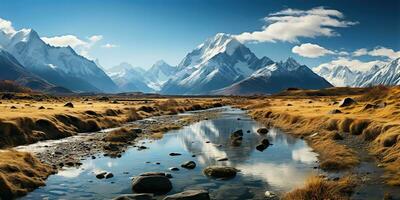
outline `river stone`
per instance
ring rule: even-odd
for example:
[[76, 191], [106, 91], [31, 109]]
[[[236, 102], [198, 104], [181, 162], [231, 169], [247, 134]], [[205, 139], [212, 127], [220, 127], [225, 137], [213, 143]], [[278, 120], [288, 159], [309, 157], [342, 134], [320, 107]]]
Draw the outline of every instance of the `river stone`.
[[172, 184], [169, 179], [166, 176], [162, 176], [154, 175], [152, 176], [139, 176], [135, 177], [132, 181], [132, 190], [135, 192], [140, 193], [144, 193], [163, 194], [168, 193], [172, 188]]
[[224, 166], [207, 166], [203, 171], [204, 174], [211, 177], [216, 178], [230, 178], [235, 177], [238, 170], [232, 167]]
[[153, 194], [143, 193], [141, 194], [124, 194], [117, 197], [112, 200], [153, 200]]
[[268, 148], [268, 145], [260, 144], [256, 146], [256, 148], [257, 150], [262, 152], [263, 151], [267, 148]]
[[139, 175], [140, 176], [164, 176], [168, 178], [172, 178], [172, 175], [168, 173], [160, 172], [146, 172]]
[[167, 196], [162, 200], [210, 200], [209, 193], [205, 190], [186, 190], [186, 191], [179, 193]]
[[168, 155], [173, 156], [180, 156], [182, 154], [180, 153], [171, 153]]
[[111, 173], [107, 173], [105, 176], [106, 180], [107, 179], [114, 177], [115, 176]]
[[259, 128], [257, 131], [257, 133], [262, 134], [267, 134], [268, 133], [268, 129], [266, 128]]
[[356, 101], [354, 99], [348, 97], [344, 98], [339, 104], [339, 107], [345, 107], [350, 106], [356, 103]]
[[230, 138], [233, 139], [238, 138], [243, 136], [243, 132], [241, 129], [236, 131], [232, 133], [231, 132]]
[[65, 104], [64, 107], [68, 107], [73, 108], [75, 106], [70, 102], [69, 102]]
[[179, 168], [175, 167], [170, 167], [169, 170], [172, 171], [179, 171]]
[[108, 173], [106, 172], [103, 172], [96, 174], [96, 178], [101, 179], [105, 178], [105, 175]]
[[189, 161], [184, 163], [180, 166], [187, 169], [194, 169], [196, 167], [196, 163], [193, 161]]

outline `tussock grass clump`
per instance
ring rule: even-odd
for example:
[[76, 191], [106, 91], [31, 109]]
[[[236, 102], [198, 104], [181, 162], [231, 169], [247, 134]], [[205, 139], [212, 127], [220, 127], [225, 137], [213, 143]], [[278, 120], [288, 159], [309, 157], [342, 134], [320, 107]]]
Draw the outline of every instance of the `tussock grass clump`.
[[352, 189], [355, 185], [355, 182], [351, 178], [347, 177], [342, 179], [338, 181], [332, 181], [324, 180], [319, 177], [312, 177], [307, 180], [306, 184], [303, 188], [299, 188], [285, 194], [282, 199], [285, 200], [329, 200], [347, 200], [352, 193]]
[[371, 122], [372, 121], [363, 119], [360, 120], [356, 119], [358, 120], [354, 120], [352, 124], [350, 126], [350, 133], [354, 135], [359, 135], [363, 133], [363, 132], [368, 126]]
[[55, 171], [49, 166], [40, 162], [29, 153], [19, 152], [12, 150], [6, 150], [4, 151], [0, 151], [0, 199], [13, 199], [17, 197], [25, 195], [29, 192], [40, 186], [46, 185], [45, 184], [44, 180], [51, 174]]
[[135, 108], [132, 108], [128, 110], [126, 116], [127, 116], [127, 120], [125, 120], [129, 122], [143, 119], [143, 118]]
[[134, 129], [120, 128], [122, 129], [115, 130], [108, 133], [104, 138], [105, 141], [110, 142], [126, 142], [131, 141], [138, 137], [138, 133], [132, 130]]
[[379, 86], [375, 86], [368, 88], [367, 87], [367, 92], [366, 92], [357, 99], [360, 101], [365, 101], [363, 102], [371, 101], [380, 100], [384, 99], [389, 95], [390, 89], [389, 87], [382, 85], [377, 85]]

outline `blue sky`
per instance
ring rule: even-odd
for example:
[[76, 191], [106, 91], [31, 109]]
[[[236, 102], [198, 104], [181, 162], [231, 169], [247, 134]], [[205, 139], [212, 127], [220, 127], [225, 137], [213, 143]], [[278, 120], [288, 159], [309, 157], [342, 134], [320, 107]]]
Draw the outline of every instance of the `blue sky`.
[[[274, 60], [283, 60], [290, 56], [295, 58], [301, 63], [314, 67], [324, 63], [347, 63], [351, 65], [360, 65], [370, 62], [386, 61], [400, 55], [400, 1], [393, 0], [377, 1], [364, 1], [360, 0], [342, 1], [286, 1], [234, 0], [230, 1], [224, 0], [98, 0], [0, 0], [0, 18], [11, 22], [14, 29], [31, 28], [37, 31], [41, 37], [47, 38], [47, 42], [62, 45], [70, 44], [80, 53], [92, 59], [98, 58], [103, 66], [107, 67], [112, 66], [124, 61], [136, 66], [147, 68], [157, 60], [162, 59], [171, 64], [178, 64], [184, 56], [207, 38], [221, 32], [243, 36], [243, 32], [250, 32], [248, 36], [242, 38], [248, 47], [260, 57], [267, 56]], [[311, 15], [313, 9], [325, 12], [317, 15], [326, 19], [339, 21], [341, 24], [328, 27], [334, 33], [330, 34], [319, 33], [305, 28], [306, 33], [295, 33], [299, 30], [290, 26], [296, 27], [298, 20]], [[271, 37], [270, 30], [258, 37], [253, 31], [261, 31], [276, 22], [272, 17], [290, 17], [295, 20], [287, 24], [288, 29], [282, 31], [290, 31], [288, 38], [280, 38], [286, 33], [280, 33]], [[269, 17], [269, 22], [264, 21], [264, 17]], [[353, 54], [357, 49], [359, 54]], [[308, 20], [300, 23], [307, 24]]]

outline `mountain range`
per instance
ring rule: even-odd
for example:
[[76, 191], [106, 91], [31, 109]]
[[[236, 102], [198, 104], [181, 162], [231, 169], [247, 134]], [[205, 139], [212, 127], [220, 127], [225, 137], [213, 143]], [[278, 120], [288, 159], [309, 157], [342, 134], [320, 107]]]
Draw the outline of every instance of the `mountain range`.
[[8, 52], [28, 71], [38, 77], [54, 85], [64, 87], [77, 92], [85, 92], [89, 91], [93, 92], [113, 92], [117, 91], [117, 87], [113, 81], [93, 62], [79, 55], [70, 47], [55, 47], [45, 43], [33, 29], [23, 29], [12, 34], [7, 34], [0, 30], [0, 45], [4, 51]]
[[340, 87], [346, 86], [355, 87], [367, 87], [377, 85], [400, 85], [400, 57], [391, 61], [386, 64], [380, 66], [376, 65], [372, 66], [369, 70], [363, 72], [361, 71], [351, 70], [349, 67], [340, 65], [336, 66], [325, 66], [314, 68], [314, 72], [324, 78], [335, 86]]
[[80, 92], [104, 92], [108, 93], [127, 92], [138, 92], [183, 95], [215, 94], [232, 95], [270, 94], [292, 87], [310, 89], [318, 89], [336, 86], [351, 86], [362, 87], [379, 84], [392, 85], [400, 84], [400, 72], [399, 59], [394, 60], [386, 65], [382, 66], [375, 66], [366, 72], [352, 71], [348, 66], [339, 66], [317, 67], [312, 70], [306, 66], [300, 64], [292, 58], [282, 61], [276, 62], [265, 56], [259, 58], [247, 47], [230, 34], [219, 33], [208, 39], [186, 55], [177, 66], [172, 66], [161, 60], [157, 62], [147, 70], [124, 63], [109, 68], [101, 67], [98, 61], [92, 61], [78, 54], [70, 47], [55, 47], [44, 42], [33, 29], [22, 29], [13, 33], [0, 32], [0, 80], [12, 80], [19, 84], [36, 90], [47, 91], [52, 91], [56, 90]]

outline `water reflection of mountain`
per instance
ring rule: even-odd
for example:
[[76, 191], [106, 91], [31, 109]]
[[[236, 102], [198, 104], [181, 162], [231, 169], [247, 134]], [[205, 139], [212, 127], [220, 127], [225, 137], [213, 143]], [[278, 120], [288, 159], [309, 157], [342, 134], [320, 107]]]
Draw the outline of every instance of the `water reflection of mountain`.
[[[186, 149], [190, 152], [197, 155], [200, 162], [207, 165], [216, 164], [218, 158], [228, 157], [231, 160], [220, 164], [226, 164], [233, 165], [246, 161], [249, 157], [252, 151], [254, 151], [256, 146], [259, 143], [260, 137], [253, 133], [246, 133], [247, 130], [253, 130], [256, 125], [254, 122], [246, 120], [238, 120], [229, 118], [203, 121], [187, 127], [181, 137], [181, 138]], [[231, 145], [230, 134], [238, 129], [242, 129], [244, 133], [242, 144], [239, 146], [235, 146]], [[205, 142], [210, 141], [210, 144]], [[234, 160], [234, 163], [230, 162]]]

